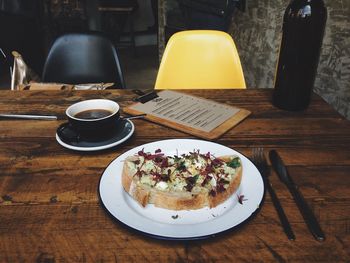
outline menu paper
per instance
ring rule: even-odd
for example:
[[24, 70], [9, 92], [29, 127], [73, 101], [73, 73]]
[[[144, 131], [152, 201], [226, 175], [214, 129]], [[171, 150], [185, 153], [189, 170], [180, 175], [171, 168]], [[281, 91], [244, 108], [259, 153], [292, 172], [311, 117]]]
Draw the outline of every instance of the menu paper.
[[234, 107], [189, 95], [183, 93], [166, 90], [164, 91], [158, 92], [158, 97], [143, 104], [139, 103], [130, 106], [131, 109], [139, 112], [143, 112], [160, 118], [166, 120], [184, 125], [205, 132], [210, 132], [240, 111], [240, 109]]

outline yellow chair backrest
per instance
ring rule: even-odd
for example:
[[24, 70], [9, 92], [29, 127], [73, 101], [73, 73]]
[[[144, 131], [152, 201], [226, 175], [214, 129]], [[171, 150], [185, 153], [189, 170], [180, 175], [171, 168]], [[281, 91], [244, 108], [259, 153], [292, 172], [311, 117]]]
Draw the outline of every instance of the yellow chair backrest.
[[192, 30], [188, 31], [183, 31], [176, 33], [169, 39], [164, 52], [159, 69], [155, 85], [155, 89], [244, 89], [246, 86], [238, 52], [231, 36], [225, 32], [212, 30]]

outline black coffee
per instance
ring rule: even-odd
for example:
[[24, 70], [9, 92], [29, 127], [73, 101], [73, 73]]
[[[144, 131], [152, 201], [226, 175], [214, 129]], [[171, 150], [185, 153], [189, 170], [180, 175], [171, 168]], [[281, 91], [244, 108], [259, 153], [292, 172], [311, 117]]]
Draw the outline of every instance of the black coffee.
[[74, 115], [75, 118], [84, 119], [97, 119], [106, 117], [112, 114], [113, 112], [103, 109], [92, 109], [90, 110], [86, 110], [78, 113]]

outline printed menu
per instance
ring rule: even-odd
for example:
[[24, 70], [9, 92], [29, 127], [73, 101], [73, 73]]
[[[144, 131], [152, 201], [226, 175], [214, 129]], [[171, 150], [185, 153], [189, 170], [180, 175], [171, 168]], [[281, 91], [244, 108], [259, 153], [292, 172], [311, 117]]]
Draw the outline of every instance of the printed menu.
[[[161, 120], [163, 124], [174, 128], [178, 128], [186, 132], [187, 127], [190, 134], [196, 131], [195, 134], [201, 132], [209, 134], [216, 129], [229, 120], [233, 120], [231, 127], [247, 116], [250, 113], [244, 109], [242, 114], [242, 109], [219, 103], [206, 99], [193, 96], [184, 93], [167, 90], [157, 92], [157, 95], [152, 99], [144, 103], [137, 103], [130, 106], [125, 111], [133, 114], [146, 113], [151, 120]], [[239, 114], [239, 119], [233, 117]], [[229, 127], [226, 124], [225, 127]]]

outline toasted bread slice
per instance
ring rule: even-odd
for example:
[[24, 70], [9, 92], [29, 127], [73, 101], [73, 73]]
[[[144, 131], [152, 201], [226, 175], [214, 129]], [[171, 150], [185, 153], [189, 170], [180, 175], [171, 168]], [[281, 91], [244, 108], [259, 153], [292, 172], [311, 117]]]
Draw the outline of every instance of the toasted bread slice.
[[137, 155], [128, 157], [124, 163], [122, 174], [122, 184], [124, 189], [141, 205], [154, 204], [155, 206], [173, 210], [189, 210], [198, 209], [208, 206], [211, 208], [216, 206], [228, 199], [238, 188], [240, 184], [242, 175], [242, 165], [239, 156], [224, 156], [216, 158], [209, 154], [200, 154], [199, 151], [185, 154], [180, 157], [176, 156], [172, 157], [163, 155], [158, 149], [155, 154], [146, 153], [141, 150]]

